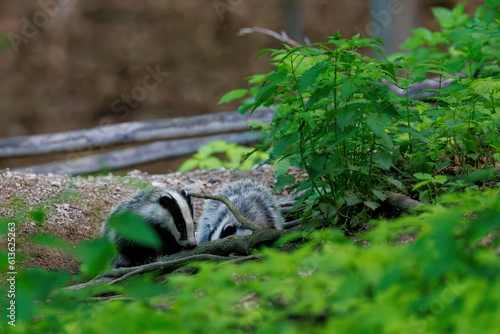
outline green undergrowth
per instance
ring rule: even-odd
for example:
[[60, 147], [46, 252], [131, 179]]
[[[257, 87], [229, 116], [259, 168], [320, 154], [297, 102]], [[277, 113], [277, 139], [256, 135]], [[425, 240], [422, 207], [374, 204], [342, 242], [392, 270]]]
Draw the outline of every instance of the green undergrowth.
[[[410, 215], [391, 221], [371, 221], [376, 227], [359, 237], [370, 244], [369, 248], [346, 238], [340, 230], [328, 229], [298, 233], [284, 237], [277, 246], [302, 240], [302, 246], [286, 253], [273, 248], [256, 251], [263, 261], [236, 265], [232, 264], [198, 263], [199, 272], [195, 275], [170, 275], [162, 285], [151, 275], [135, 277], [117, 286], [100, 286], [78, 291], [70, 291], [59, 288], [70, 281], [69, 274], [33, 269], [17, 275], [16, 300], [19, 305], [15, 327], [4, 326], [9, 333], [101, 333], [106, 332], [135, 333], [451, 333], [496, 333], [500, 323], [498, 304], [500, 300], [500, 271], [498, 250], [500, 246], [500, 188], [481, 192], [475, 191], [444, 195], [437, 200], [437, 204], [420, 208], [421, 215]], [[120, 293], [121, 299], [101, 302], [91, 298], [96, 295], [110, 292]], [[394, 242], [402, 234], [418, 234], [415, 242], [405, 245]], [[83, 267], [93, 263], [84, 262]]]

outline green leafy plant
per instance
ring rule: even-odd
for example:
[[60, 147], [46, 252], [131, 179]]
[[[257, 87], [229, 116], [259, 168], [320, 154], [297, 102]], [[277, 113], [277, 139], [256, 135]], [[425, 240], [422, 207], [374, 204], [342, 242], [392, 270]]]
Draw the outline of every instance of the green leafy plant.
[[256, 94], [253, 110], [262, 105], [276, 105], [276, 116], [268, 131], [265, 147], [270, 147], [270, 157], [274, 161], [277, 173], [277, 188], [295, 182], [294, 178], [287, 174], [288, 166], [298, 166], [308, 173], [308, 179], [298, 184], [298, 190], [306, 190], [301, 199], [311, 204], [312, 209], [346, 208], [344, 214], [348, 215], [351, 207], [362, 205], [373, 207], [376, 196], [372, 191], [380, 189], [383, 182], [394, 179], [385, 172], [394, 167], [394, 162], [400, 155], [388, 133], [389, 127], [402, 116], [391, 102], [397, 97], [379, 81], [383, 79], [396, 83], [396, 66], [388, 61], [364, 57], [358, 52], [360, 48], [370, 48], [380, 52], [379, 39], [362, 39], [357, 36], [350, 40], [343, 39], [337, 34], [326, 43], [283, 50], [265, 50], [259, 54], [270, 51], [277, 70], [265, 78], [259, 77], [263, 82]]
[[217, 140], [203, 145], [193, 157], [187, 160], [179, 167], [179, 171], [186, 172], [197, 168], [202, 170], [207, 169], [219, 169], [222, 167], [233, 169], [249, 170], [254, 166], [268, 159], [268, 155], [266, 153], [233, 143], [228, 143], [222, 140]]
[[[334, 211], [340, 213], [334, 218], [346, 222], [378, 207], [377, 201], [384, 199], [380, 192], [394, 187], [404, 191], [403, 179], [411, 179], [413, 175], [430, 175], [434, 185], [442, 181], [434, 173], [449, 167], [450, 174], [470, 172], [472, 168], [495, 167], [498, 160], [500, 114], [498, 108], [500, 94], [496, 51], [500, 45], [499, 24], [493, 18], [500, 18], [495, 1], [489, 1], [487, 6], [480, 7], [472, 20], [464, 13], [462, 4], [451, 11], [440, 8], [433, 10], [444, 29], [440, 32], [432, 33], [428, 30], [416, 29], [414, 37], [404, 44], [412, 53], [384, 58], [379, 39], [364, 39], [354, 36], [351, 40], [343, 39], [337, 34], [324, 43], [277, 50], [262, 50], [258, 55], [269, 53], [276, 70], [268, 74], [251, 77], [249, 81], [260, 86], [230, 92], [220, 100], [226, 102], [249, 93], [254, 96], [253, 105], [245, 102], [239, 111], [273, 105], [276, 109], [276, 117], [267, 129], [267, 139], [260, 148], [269, 150], [277, 175], [277, 188], [293, 183], [300, 192], [299, 203], [307, 203], [306, 217], [314, 215], [318, 210], [324, 213]], [[424, 101], [414, 99], [420, 92], [413, 92], [413, 85], [423, 81], [430, 75], [438, 75], [439, 89], [428, 91], [437, 95]], [[308, 175], [307, 179], [296, 183], [295, 178], [287, 173], [289, 165], [299, 167]], [[382, 60], [361, 56], [362, 48], [369, 48], [380, 53]], [[420, 186], [408, 188], [422, 192], [421, 197], [430, 200], [437, 195], [435, 188], [433, 194]], [[386, 87], [384, 81], [401, 89], [404, 94], [398, 95]], [[464, 40], [457, 38], [466, 34], [472, 35]], [[449, 47], [448, 52], [443, 52], [442, 47]]]

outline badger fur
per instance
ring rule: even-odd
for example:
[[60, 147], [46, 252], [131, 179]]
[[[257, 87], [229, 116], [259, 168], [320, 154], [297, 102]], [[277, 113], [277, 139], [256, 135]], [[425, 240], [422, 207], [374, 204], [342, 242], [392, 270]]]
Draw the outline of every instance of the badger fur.
[[[244, 217], [265, 228], [269, 228], [282, 229], [282, 225], [284, 220], [274, 197], [269, 189], [262, 185], [248, 180], [243, 180], [230, 183], [222, 187], [217, 195], [226, 196], [236, 207]], [[241, 225], [227, 207], [222, 202], [215, 200], [207, 200], [204, 205], [197, 229], [197, 242], [200, 244], [210, 241], [220, 239], [232, 235], [250, 235], [252, 232]]]
[[[179, 191], [164, 187], [150, 187], [138, 192], [132, 199], [120, 203], [114, 210], [102, 226], [101, 235], [107, 236], [117, 245], [118, 255], [114, 262], [114, 267], [127, 267], [136, 266], [152, 262], [162, 255], [176, 253], [187, 248], [192, 248], [196, 246], [193, 217], [194, 212], [190, 197], [185, 190]], [[133, 213], [139, 216], [152, 226], [157, 233], [161, 241], [161, 249], [157, 250], [143, 246], [125, 238], [109, 226], [109, 217], [127, 212]]]

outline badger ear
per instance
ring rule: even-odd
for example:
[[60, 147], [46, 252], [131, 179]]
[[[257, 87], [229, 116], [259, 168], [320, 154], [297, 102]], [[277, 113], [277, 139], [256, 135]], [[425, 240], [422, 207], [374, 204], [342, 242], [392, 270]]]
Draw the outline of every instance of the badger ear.
[[191, 197], [189, 193], [184, 189], [183, 188], [180, 192], [183, 197], [187, 199], [189, 199]]
[[183, 188], [180, 192], [183, 197], [185, 198], [188, 205], [190, 209], [191, 214], [194, 218], [194, 209], [193, 205], [191, 201], [191, 197], [189, 193], [184, 189]]

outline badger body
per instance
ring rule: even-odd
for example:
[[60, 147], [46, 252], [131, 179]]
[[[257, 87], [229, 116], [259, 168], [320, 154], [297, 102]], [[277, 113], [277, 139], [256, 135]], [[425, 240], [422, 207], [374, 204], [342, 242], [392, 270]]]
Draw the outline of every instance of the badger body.
[[[116, 268], [136, 266], [152, 262], [163, 255], [176, 253], [184, 249], [196, 247], [193, 218], [194, 212], [190, 197], [186, 191], [179, 191], [164, 187], [150, 187], [137, 193], [132, 199], [122, 202], [116, 207], [102, 226], [101, 235], [109, 237], [117, 246], [118, 254], [113, 264]], [[128, 213], [137, 215], [153, 228], [157, 233], [161, 241], [161, 249], [155, 249], [140, 245], [122, 236], [109, 225], [110, 217]]]
[[[217, 195], [225, 196], [231, 201], [244, 217], [265, 228], [269, 228], [282, 229], [282, 225], [284, 221], [275, 199], [270, 190], [261, 184], [246, 180], [225, 184], [219, 191]], [[250, 230], [246, 229], [240, 224], [229, 210], [226, 205], [219, 201], [215, 200], [207, 200], [204, 205], [197, 229], [197, 243], [200, 244], [210, 241], [220, 239], [232, 235], [249, 235], [253, 233]]]

